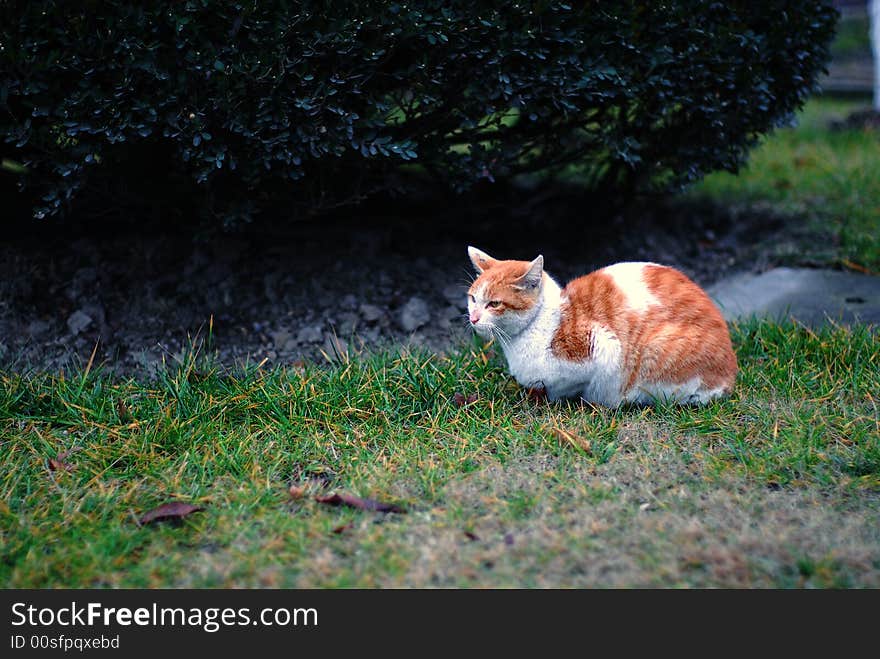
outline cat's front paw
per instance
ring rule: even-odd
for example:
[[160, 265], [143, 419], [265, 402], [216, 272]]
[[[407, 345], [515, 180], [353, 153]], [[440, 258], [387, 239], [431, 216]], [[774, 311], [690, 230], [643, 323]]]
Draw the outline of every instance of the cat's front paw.
[[548, 399], [547, 389], [543, 386], [527, 387], [527, 399], [533, 402], [538, 403], [546, 402]]

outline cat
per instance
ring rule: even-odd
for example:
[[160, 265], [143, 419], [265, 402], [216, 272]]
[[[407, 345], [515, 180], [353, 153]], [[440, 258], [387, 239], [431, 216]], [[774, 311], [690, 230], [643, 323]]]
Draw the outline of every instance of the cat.
[[570, 281], [563, 289], [544, 269], [543, 255], [531, 261], [499, 260], [472, 246], [467, 251], [478, 275], [468, 290], [469, 323], [479, 336], [497, 338], [506, 358], [510, 373], [517, 382], [531, 390], [542, 390], [548, 399], [577, 398], [614, 408], [624, 403], [651, 404], [663, 399], [685, 404], [702, 404], [731, 394], [737, 373], [737, 363], [726, 322], [706, 293], [683, 273], [670, 267], [647, 262], [621, 262]]

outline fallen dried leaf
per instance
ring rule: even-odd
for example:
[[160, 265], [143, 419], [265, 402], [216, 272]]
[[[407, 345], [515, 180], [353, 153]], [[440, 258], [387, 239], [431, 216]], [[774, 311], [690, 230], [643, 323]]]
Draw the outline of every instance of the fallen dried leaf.
[[341, 534], [346, 531], [353, 527], [353, 523], [350, 522], [345, 524], [338, 526], [332, 529], [332, 533], [337, 534]]
[[128, 423], [132, 420], [132, 416], [128, 407], [122, 399], [117, 402], [117, 412], [119, 420], [124, 423]]
[[566, 442], [587, 453], [591, 452], [591, 442], [566, 430], [553, 426], [550, 431], [561, 441]]
[[304, 497], [306, 493], [306, 488], [307, 487], [295, 484], [292, 484], [289, 489], [290, 496], [294, 499], [298, 499]]
[[335, 493], [330, 495], [319, 495], [314, 498], [317, 502], [335, 506], [339, 506], [343, 505], [363, 510], [383, 512], [406, 513], [404, 509], [394, 504], [390, 504], [367, 498], [362, 498], [352, 495], [344, 493]]
[[473, 393], [466, 396], [463, 394], [458, 392], [454, 392], [454, 401], [457, 407], [461, 407], [472, 404], [477, 401], [478, 397], [476, 393]]
[[50, 458], [48, 461], [49, 468], [53, 471], [71, 471], [75, 468], [75, 466], [57, 459]]
[[72, 447], [72, 448], [61, 452], [54, 458], [48, 458], [48, 464], [51, 471], [72, 471], [76, 466], [65, 461], [71, 453], [81, 450], [81, 447]]
[[471, 541], [477, 541], [480, 539], [477, 535], [470, 531], [464, 531], [464, 535]]
[[873, 271], [869, 268], [857, 263], [846, 259], [842, 259], [841, 264], [848, 268], [865, 274], [874, 275], [878, 274], [877, 272]]
[[145, 513], [139, 520], [139, 524], [143, 525], [158, 521], [174, 519], [180, 519], [192, 513], [204, 510], [204, 508], [199, 506], [182, 502], [170, 502], [161, 505]]

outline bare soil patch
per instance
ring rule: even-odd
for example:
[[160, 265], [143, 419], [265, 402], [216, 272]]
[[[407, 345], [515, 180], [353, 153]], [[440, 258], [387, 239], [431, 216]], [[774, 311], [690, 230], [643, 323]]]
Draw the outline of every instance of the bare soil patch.
[[471, 243], [501, 257], [530, 259], [542, 252], [549, 272], [563, 281], [619, 260], [650, 260], [676, 266], [705, 286], [733, 271], [760, 271], [777, 263], [787, 218], [768, 210], [724, 208], [708, 204], [657, 202], [622, 212], [609, 212], [597, 201], [569, 188], [543, 191], [509, 190], [455, 202], [420, 203], [386, 202], [363, 206], [353, 214], [285, 227], [278, 223], [226, 232], [206, 232], [168, 222], [139, 227], [124, 223], [29, 226], [0, 246], [0, 366], [56, 370], [87, 361], [94, 349], [96, 364], [121, 375], [152, 372], [163, 360], [178, 359], [193, 342], [211, 338], [209, 348], [223, 364], [265, 363], [269, 365], [330, 358], [337, 354], [405, 342], [441, 351], [469, 336], [464, 317], [464, 292], [471, 275], [465, 247]]

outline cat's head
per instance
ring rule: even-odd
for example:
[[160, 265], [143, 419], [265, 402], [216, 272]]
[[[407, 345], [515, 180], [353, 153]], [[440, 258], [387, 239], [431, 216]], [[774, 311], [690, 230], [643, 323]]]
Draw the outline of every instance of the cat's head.
[[523, 329], [532, 319], [541, 294], [544, 279], [543, 256], [539, 255], [534, 261], [498, 260], [473, 247], [468, 247], [468, 254], [478, 274], [468, 292], [468, 307], [471, 326], [481, 336], [487, 337], [498, 335], [502, 340], [511, 337]]

